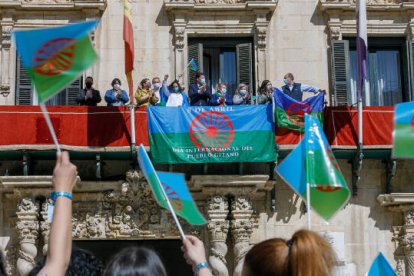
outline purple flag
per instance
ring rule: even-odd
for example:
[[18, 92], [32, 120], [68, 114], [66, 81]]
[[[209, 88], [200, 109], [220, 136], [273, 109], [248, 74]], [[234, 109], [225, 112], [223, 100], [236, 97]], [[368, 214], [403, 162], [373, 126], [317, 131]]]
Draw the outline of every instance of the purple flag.
[[358, 100], [362, 100], [362, 93], [366, 77], [367, 67], [367, 21], [366, 4], [366, 0], [358, 0], [357, 11], [357, 44], [356, 42], [357, 50], [357, 64], [358, 68], [357, 83], [357, 96]]

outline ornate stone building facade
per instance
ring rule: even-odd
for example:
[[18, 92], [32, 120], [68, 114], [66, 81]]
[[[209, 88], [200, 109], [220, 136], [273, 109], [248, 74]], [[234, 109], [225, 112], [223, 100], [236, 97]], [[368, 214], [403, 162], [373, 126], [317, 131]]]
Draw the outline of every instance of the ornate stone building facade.
[[[331, 103], [338, 103], [341, 90], [332, 62], [333, 46], [356, 35], [355, 0], [262, 0], [135, 0], [133, 4], [135, 45], [135, 80], [165, 74], [176, 75], [183, 72], [195, 44], [205, 43], [206, 48], [213, 47], [205, 41], [210, 39], [220, 46], [220, 42], [240, 41], [234, 44], [236, 58], [241, 54], [241, 44], [251, 44], [250, 58], [247, 63], [248, 76], [238, 75], [239, 81], [245, 76], [255, 88], [265, 79], [280, 80], [286, 72], [293, 72], [299, 81], [331, 89]], [[307, 224], [302, 201], [280, 178], [273, 177], [268, 165], [246, 164], [240, 174], [223, 175], [229, 165], [214, 169], [195, 170], [181, 165], [177, 170], [187, 173], [189, 187], [201, 210], [208, 220], [207, 227], [191, 227], [185, 224], [185, 232], [197, 235], [205, 241], [210, 262], [215, 275], [239, 275], [245, 254], [252, 245], [267, 238], [278, 237], [288, 238], [293, 233]], [[399, 276], [414, 275], [413, 215], [412, 180], [414, 176], [412, 161], [395, 161], [387, 154], [383, 156], [364, 161], [358, 185], [358, 192], [333, 220], [328, 224], [312, 214], [313, 228], [330, 239], [338, 255], [336, 275], [364, 275], [378, 251], [382, 251], [397, 269]], [[178, 240], [178, 235], [170, 216], [153, 202], [147, 184], [139, 171], [129, 171], [127, 165], [111, 160], [105, 161], [108, 179], [92, 178], [86, 171], [95, 171], [98, 160], [76, 162], [81, 169], [81, 177], [89, 175], [77, 184], [74, 197], [73, 235], [76, 241], [85, 241]], [[10, 0], [0, 2], [1, 41], [0, 46], [0, 104], [11, 105], [18, 103], [19, 65], [11, 35], [12, 30], [50, 26], [98, 18], [101, 22], [92, 38], [101, 60], [84, 74], [94, 76], [96, 87], [103, 92], [114, 77], [126, 80], [120, 68], [124, 68], [122, 32], [122, 0]], [[7, 254], [7, 268], [11, 275], [25, 275], [46, 252], [49, 227], [47, 220], [47, 200], [50, 191], [52, 164], [47, 159], [36, 165], [30, 175], [22, 176], [19, 162], [2, 160], [0, 166], [0, 223], [0, 246]], [[368, 36], [385, 38], [394, 37], [404, 40], [410, 49], [413, 38], [414, 2], [410, 0], [368, 0]], [[345, 156], [339, 162], [348, 184], [352, 183], [352, 165]], [[186, 75], [182, 81], [187, 85], [191, 80]]]

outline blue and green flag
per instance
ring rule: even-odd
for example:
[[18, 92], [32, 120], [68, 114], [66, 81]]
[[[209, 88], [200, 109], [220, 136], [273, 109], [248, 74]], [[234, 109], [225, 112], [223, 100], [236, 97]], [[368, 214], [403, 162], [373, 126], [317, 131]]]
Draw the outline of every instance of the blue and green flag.
[[188, 66], [190, 66], [190, 69], [195, 72], [197, 72], [199, 68], [198, 67], [196, 60], [193, 58], [192, 58], [189, 63]]
[[152, 158], [155, 163], [166, 163], [170, 164], [185, 163], [245, 162], [273, 162], [276, 158], [274, 128], [271, 105], [255, 105], [251, 106], [235, 106], [215, 107], [211, 106], [191, 107], [166, 107], [151, 106], [147, 107], [148, 119], [148, 127]]
[[274, 112], [275, 120], [277, 127], [300, 131], [303, 132], [304, 130], [304, 115], [309, 114], [317, 118], [321, 123], [323, 119], [324, 97], [323, 92], [317, 95], [300, 102], [295, 100], [287, 95], [281, 90], [275, 87], [273, 95], [274, 97]]
[[43, 102], [52, 96], [74, 80], [86, 69], [96, 61], [97, 55], [89, 38], [89, 34], [97, 25], [99, 21], [89, 21], [59, 27], [30, 30], [14, 31], [13, 35], [16, 43], [16, 47], [22, 61], [23, 65], [27, 70], [30, 77], [34, 84], [39, 98], [39, 102]]
[[380, 252], [372, 264], [368, 273], [367, 276], [397, 276], [397, 274], [383, 254]]
[[394, 158], [414, 158], [414, 102], [407, 103], [397, 104], [395, 108], [394, 119], [394, 137], [393, 154]]
[[140, 167], [146, 178], [152, 190], [155, 199], [160, 206], [168, 210], [169, 210], [167, 200], [164, 195], [163, 189], [177, 215], [183, 218], [189, 223], [195, 225], [203, 225], [208, 223], [199, 211], [187, 187], [183, 174], [162, 172], [156, 172], [147, 154], [143, 145], [141, 144], [138, 150], [138, 160]]
[[285, 182], [290, 185], [295, 192], [302, 197], [305, 202], [307, 200], [306, 187], [308, 182], [310, 187], [310, 202], [311, 208], [325, 220], [330, 220], [338, 210], [342, 208], [348, 201], [350, 196], [350, 192], [346, 182], [340, 170], [339, 165], [329, 145], [317, 118], [307, 115], [305, 117], [305, 137], [275, 170]]

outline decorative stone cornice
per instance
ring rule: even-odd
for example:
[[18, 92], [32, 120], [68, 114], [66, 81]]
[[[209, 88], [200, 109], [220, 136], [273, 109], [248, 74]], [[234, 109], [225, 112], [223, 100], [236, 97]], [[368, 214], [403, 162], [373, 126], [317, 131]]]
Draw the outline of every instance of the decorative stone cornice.
[[[52, 176], [0, 176], [0, 192], [12, 191], [16, 189], [29, 189], [44, 188], [48, 188], [52, 187]], [[77, 183], [80, 183], [80, 179], [78, 175], [77, 179]]]
[[392, 193], [390, 194], [381, 194], [377, 197], [377, 201], [379, 202], [381, 206], [386, 207], [394, 207], [389, 209], [397, 211], [403, 211], [411, 209], [414, 209], [414, 193]]
[[273, 12], [275, 10], [278, 0], [264, 0], [260, 1], [242, 0], [170, 0], [165, 2], [165, 7], [167, 11], [173, 11], [171, 12], [182, 11], [242, 11], [242, 12], [249, 11], [264, 10], [269, 12]]
[[35, 11], [33, 10], [52, 11], [64, 11], [73, 10], [94, 9], [103, 12], [107, 5], [107, 0], [44, 0], [28, 0], [12, 1], [0, 1], [0, 9], [7, 9], [24, 10]]
[[[414, 2], [410, 0], [367, 0], [367, 11], [380, 11], [405, 10], [414, 9]], [[334, 10], [347, 11], [351, 11], [355, 12], [356, 6], [356, 0], [319, 0], [320, 5], [323, 10]]]

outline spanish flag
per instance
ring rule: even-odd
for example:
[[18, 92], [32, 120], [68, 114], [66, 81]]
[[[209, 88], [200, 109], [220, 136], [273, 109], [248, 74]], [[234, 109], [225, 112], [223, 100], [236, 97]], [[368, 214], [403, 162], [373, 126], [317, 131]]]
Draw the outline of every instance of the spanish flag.
[[134, 104], [133, 85], [132, 75], [134, 59], [134, 39], [133, 35], [132, 14], [132, 8], [130, 0], [124, 0], [124, 9], [123, 32], [123, 37], [125, 49], [125, 73], [127, 78], [129, 89], [130, 100], [131, 104]]

